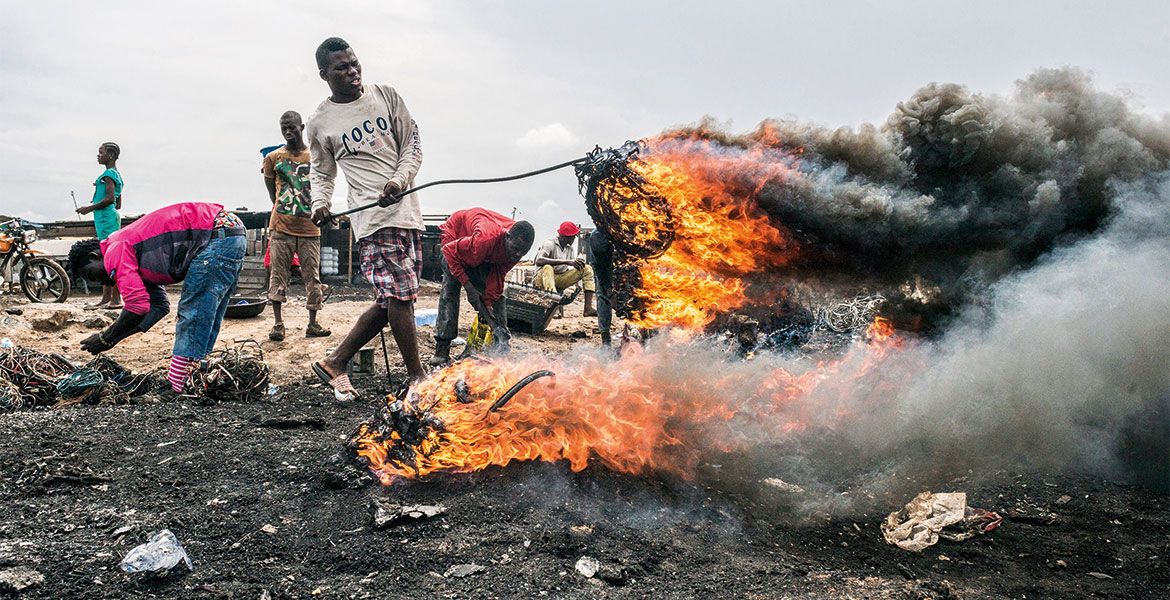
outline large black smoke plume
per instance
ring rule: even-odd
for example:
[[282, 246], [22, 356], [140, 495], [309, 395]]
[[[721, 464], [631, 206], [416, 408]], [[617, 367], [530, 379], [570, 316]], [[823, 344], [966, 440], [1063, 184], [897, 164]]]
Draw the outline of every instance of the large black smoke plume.
[[[800, 252], [781, 266], [748, 276], [760, 285], [793, 280], [832, 288], [892, 286], [918, 275], [938, 285], [952, 317], [929, 338], [910, 338], [905, 348], [852, 390], [829, 387], [791, 405], [803, 417], [823, 406], [825, 418], [811, 417], [810, 428], [776, 438], [773, 419], [751, 419], [745, 434], [762, 448], [755, 475], [774, 471], [801, 484], [832, 491], [888, 487], [914, 474], [921, 481], [974, 469], [976, 476], [1005, 466], [1092, 473], [1170, 489], [1170, 118], [1143, 116], [1125, 97], [1096, 90], [1087, 74], [1075, 69], [1041, 70], [1020, 81], [1012, 97], [981, 95], [954, 84], [930, 84], [900, 105], [882, 126], [831, 129], [789, 121], [767, 121], [749, 135], [730, 135], [707, 123], [663, 133], [638, 150], [644, 158], [661, 151], [747, 157], [744, 170], [719, 174], [747, 205], [764, 210], [773, 224], [799, 242]], [[777, 367], [800, 371], [801, 357], [763, 353], [738, 368], [746, 389]], [[669, 377], [694, 377], [698, 389], [713, 358], [698, 350], [695, 360], [673, 348], [676, 367]], [[790, 166], [792, 174], [767, 180], [772, 170], [758, 169], [760, 156]], [[649, 258], [627, 255], [627, 263], [640, 264]], [[834, 432], [827, 449], [823, 431]], [[842, 424], [839, 414], [858, 415]]]
[[[781, 266], [748, 278], [775, 281], [778, 276], [841, 286], [893, 287], [915, 278], [941, 287], [938, 299], [954, 308], [1002, 276], [1029, 266], [1052, 249], [1095, 234], [1117, 209], [1117, 185], [1138, 182], [1170, 166], [1170, 120], [1141, 115], [1123, 96], [1095, 89], [1089, 76], [1078, 69], [1043, 69], [1020, 81], [1011, 97], [978, 94], [956, 84], [929, 84], [897, 107], [883, 125], [833, 129], [791, 121], [769, 120], [747, 135], [730, 135], [706, 121], [695, 126], [668, 131], [650, 141], [641, 156], [653, 158], [655, 152], [755, 156], [735, 173], [704, 173], [704, 177], [721, 177], [749, 206], [764, 210], [774, 225], [799, 244], [800, 252]], [[777, 178], [773, 170], [758, 168], [770, 161], [788, 164], [794, 172]]]

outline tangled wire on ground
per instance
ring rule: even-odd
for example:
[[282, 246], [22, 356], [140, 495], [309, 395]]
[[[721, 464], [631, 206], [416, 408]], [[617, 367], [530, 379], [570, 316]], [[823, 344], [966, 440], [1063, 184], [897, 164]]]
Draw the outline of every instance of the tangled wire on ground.
[[75, 366], [60, 354], [49, 354], [18, 346], [0, 350], [0, 411], [7, 412], [51, 404], [57, 397], [56, 383], [63, 377], [75, 370]]
[[89, 362], [85, 367], [93, 369], [102, 374], [107, 381], [115, 384], [130, 397], [139, 396], [157, 388], [161, 382], [159, 375], [154, 373], [145, 373], [135, 374], [107, 356], [99, 355]]
[[155, 388], [159, 380], [154, 374], [134, 374], [108, 357], [99, 356], [80, 368], [75, 367], [70, 361], [60, 354], [43, 353], [32, 349], [17, 346], [0, 351], [0, 413], [51, 405], [60, 407], [81, 403], [93, 404], [128, 403], [132, 397], [137, 397]]
[[664, 254], [674, 240], [674, 218], [667, 201], [657, 193], [645, 178], [630, 166], [648, 149], [643, 142], [628, 141], [618, 149], [604, 149], [597, 147], [586, 156], [586, 160], [576, 165], [575, 169], [581, 194], [585, 197], [588, 212], [595, 224], [606, 232], [620, 254], [641, 259], [651, 259]]
[[841, 301], [818, 308], [816, 312], [816, 317], [834, 332], [843, 333], [866, 327], [873, 322], [879, 308], [887, 299], [880, 294], [873, 295], [859, 295], [851, 299]]
[[249, 339], [239, 342], [235, 348], [227, 348], [209, 353], [190, 374], [184, 386], [183, 396], [196, 398], [205, 403], [237, 401], [258, 401], [266, 395], [269, 383], [269, 368], [263, 359], [263, 352], [258, 342]]

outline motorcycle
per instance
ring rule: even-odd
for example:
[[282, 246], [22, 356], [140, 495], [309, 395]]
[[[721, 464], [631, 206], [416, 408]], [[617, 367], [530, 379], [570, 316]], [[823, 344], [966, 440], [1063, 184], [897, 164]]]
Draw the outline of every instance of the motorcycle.
[[21, 219], [13, 219], [0, 223], [0, 273], [7, 291], [12, 291], [18, 281], [24, 295], [34, 302], [44, 302], [61, 303], [68, 299], [71, 287], [71, 280], [65, 269], [53, 259], [43, 256], [37, 256], [42, 253], [29, 247], [39, 238], [34, 225]]

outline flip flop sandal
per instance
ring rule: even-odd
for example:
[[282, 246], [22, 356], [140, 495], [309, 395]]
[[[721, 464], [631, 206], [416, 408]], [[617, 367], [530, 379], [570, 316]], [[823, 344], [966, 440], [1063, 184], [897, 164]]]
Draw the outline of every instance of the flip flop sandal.
[[331, 379], [328, 373], [317, 363], [311, 363], [312, 370], [325, 385], [332, 389], [336, 400], [342, 402], [359, 399], [361, 397], [353, 387], [346, 372]]

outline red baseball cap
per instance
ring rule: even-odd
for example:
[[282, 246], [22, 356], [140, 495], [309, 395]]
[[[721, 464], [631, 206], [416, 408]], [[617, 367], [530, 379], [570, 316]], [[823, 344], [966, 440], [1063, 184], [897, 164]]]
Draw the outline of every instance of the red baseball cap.
[[570, 221], [564, 221], [559, 227], [557, 231], [559, 235], [566, 236], [575, 236], [580, 232], [580, 228], [574, 223]]

